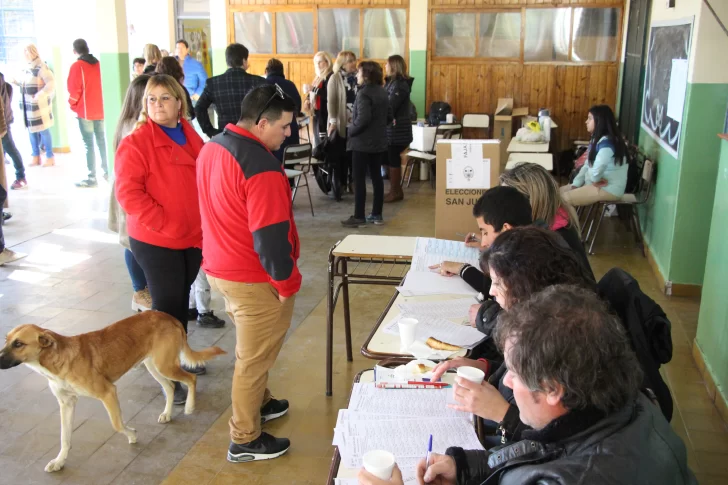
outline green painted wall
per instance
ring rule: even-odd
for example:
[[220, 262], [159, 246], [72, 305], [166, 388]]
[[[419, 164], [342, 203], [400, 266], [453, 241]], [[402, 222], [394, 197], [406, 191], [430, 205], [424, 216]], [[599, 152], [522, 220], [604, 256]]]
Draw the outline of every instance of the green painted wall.
[[678, 284], [702, 284], [708, 244], [714, 195], [715, 179], [718, 167], [719, 143], [715, 134], [722, 130], [728, 98], [728, 84], [688, 84], [687, 88], [680, 147], [677, 159], [668, 153], [644, 130], [640, 131], [640, 147], [653, 159], [657, 161], [657, 179], [653, 197], [640, 212], [643, 229], [651, 251], [665, 279]]
[[426, 80], [427, 70], [426, 66], [427, 52], [424, 50], [410, 50], [410, 59], [409, 73], [411, 77], [415, 78], [412, 88], [411, 100], [417, 108], [418, 117], [424, 118], [426, 111]]
[[99, 60], [101, 64], [102, 84], [104, 103], [105, 130], [107, 145], [107, 154], [109, 162], [109, 170], [113, 173], [114, 159], [114, 136], [126, 92], [130, 82], [130, 57], [128, 53], [100, 53]]
[[704, 356], [704, 361], [724, 399], [728, 399], [728, 303], [725, 296], [725, 289], [728, 285], [728, 252], [724, 249], [728, 236], [728, 225], [725, 218], [728, 213], [728, 141], [720, 141], [721, 147], [714, 202], [712, 210], [712, 223], [708, 245], [708, 254], [706, 263], [696, 340]]
[[52, 59], [46, 61], [54, 76], [56, 85], [55, 92], [52, 103], [52, 111], [54, 119], [54, 124], [51, 130], [52, 142], [54, 148], [69, 148], [68, 129], [68, 123], [76, 120], [69, 119], [66, 115], [66, 104], [69, 100], [59, 98], [59, 93], [63, 92], [62, 86], [65, 86], [66, 81], [63, 77], [60, 67], [62, 65], [60, 47], [53, 47], [52, 52]]

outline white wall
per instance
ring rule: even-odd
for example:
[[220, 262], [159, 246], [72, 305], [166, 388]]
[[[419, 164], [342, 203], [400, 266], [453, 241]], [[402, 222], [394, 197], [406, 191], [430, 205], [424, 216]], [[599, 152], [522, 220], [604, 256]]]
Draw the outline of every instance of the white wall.
[[173, 53], [175, 45], [175, 31], [174, 4], [173, 0], [126, 0], [126, 8], [129, 39], [129, 58], [142, 57], [144, 45], [150, 43], [155, 44], [161, 49], [165, 49]]

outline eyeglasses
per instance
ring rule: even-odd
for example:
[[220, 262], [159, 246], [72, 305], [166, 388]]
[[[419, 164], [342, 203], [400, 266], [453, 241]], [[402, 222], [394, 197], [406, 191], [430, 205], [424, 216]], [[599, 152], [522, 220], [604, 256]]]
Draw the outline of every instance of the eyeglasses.
[[259, 114], [256, 119], [255, 123], [256, 125], [259, 123], [262, 116], [268, 108], [273, 100], [278, 96], [281, 100], [285, 100], [285, 94], [280, 86], [276, 83], [274, 84], [276, 91], [268, 100]]

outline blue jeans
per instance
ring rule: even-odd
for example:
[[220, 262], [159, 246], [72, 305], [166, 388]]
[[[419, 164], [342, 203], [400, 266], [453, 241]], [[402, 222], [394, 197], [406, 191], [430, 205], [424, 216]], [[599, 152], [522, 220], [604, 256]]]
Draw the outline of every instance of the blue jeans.
[[16, 180], [25, 179], [25, 169], [23, 163], [22, 157], [16, 146], [12, 137], [12, 133], [10, 127], [8, 126], [7, 134], [2, 139], [2, 146], [5, 153], [7, 155], [12, 159], [16, 173]]
[[125, 248], [125, 260], [132, 283], [133, 289], [135, 292], [143, 290], [147, 287], [147, 283], [144, 271], [138, 263], [131, 250]]
[[86, 150], [87, 167], [89, 172], [88, 179], [96, 179], [96, 165], [94, 145], [94, 135], [101, 157], [101, 166], [105, 175], [108, 175], [107, 162], [106, 145], [103, 120], [89, 120], [78, 118], [79, 126]]
[[41, 139], [45, 149], [47, 158], [53, 158], [54, 156], [52, 150], [52, 138], [50, 128], [39, 132], [29, 133], [31, 145], [32, 156], [36, 157], [40, 155], [40, 147]]

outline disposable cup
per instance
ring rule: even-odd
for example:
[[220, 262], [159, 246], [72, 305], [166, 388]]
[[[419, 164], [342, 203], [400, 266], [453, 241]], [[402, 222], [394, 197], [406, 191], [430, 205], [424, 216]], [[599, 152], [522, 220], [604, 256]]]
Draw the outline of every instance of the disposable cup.
[[418, 320], [411, 318], [403, 318], [399, 320], [398, 324], [401, 342], [400, 350], [404, 352], [413, 344], [415, 340], [416, 330], [418, 324]]
[[474, 367], [462, 366], [457, 369], [457, 375], [462, 378], [466, 379], [477, 384], [481, 384], [483, 382], [485, 374], [482, 370]]
[[387, 451], [381, 450], [373, 450], [363, 454], [363, 465], [366, 470], [373, 475], [382, 480], [388, 480], [391, 478], [393, 469], [395, 464], [395, 458], [393, 454]]
[[311, 90], [311, 85], [309, 84], [303, 84], [302, 88], [304, 94], [308, 94]]

